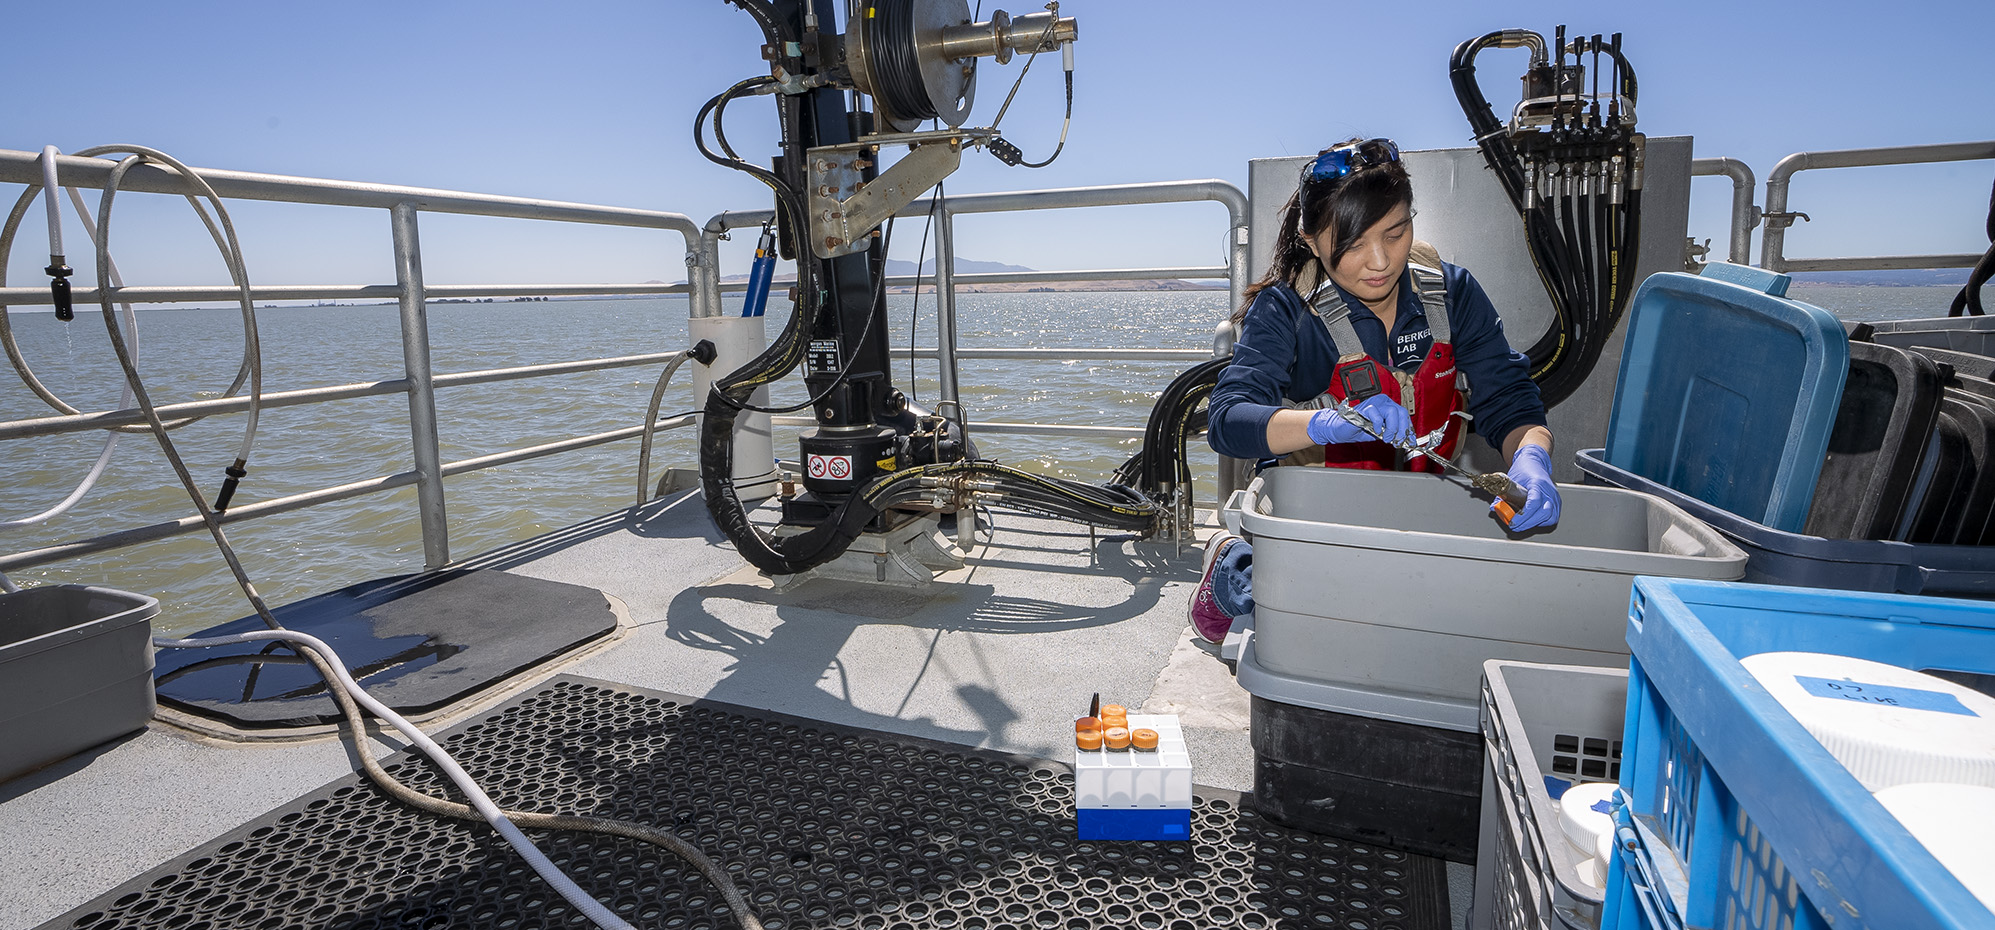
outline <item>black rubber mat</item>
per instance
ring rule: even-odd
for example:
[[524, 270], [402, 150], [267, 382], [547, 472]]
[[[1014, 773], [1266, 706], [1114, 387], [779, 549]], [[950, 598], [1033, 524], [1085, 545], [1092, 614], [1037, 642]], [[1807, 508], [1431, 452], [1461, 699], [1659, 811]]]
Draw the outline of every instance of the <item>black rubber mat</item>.
[[[371, 694], [403, 714], [433, 711], [615, 630], [616, 619], [602, 593], [591, 588], [489, 570], [453, 570], [393, 577], [358, 584], [276, 608], [274, 614], [287, 628], [317, 636], [333, 645]], [[337, 722], [338, 712], [316, 672], [285, 644], [249, 643], [201, 649], [160, 650], [155, 671], [159, 700], [173, 707], [249, 729]], [[195, 635], [216, 636], [266, 628], [252, 615]]]
[[[441, 741], [502, 806], [624, 818], [673, 829], [728, 867], [770, 930], [817, 928], [1012, 930], [1051, 928], [1437, 930], [1448, 926], [1444, 867], [1440, 860], [1283, 829], [1255, 814], [1232, 792], [1198, 788], [1190, 843], [1076, 841], [1072, 774], [1062, 765], [564, 676], [452, 731]], [[484, 826], [437, 819], [393, 803], [356, 774], [330, 784], [44, 925], [48, 928], [505, 928], [589, 926]], [[623, 839], [531, 832], [556, 863], [639, 928], [729, 928], [736, 926], [696, 871], [653, 847]], [[390, 769], [414, 786], [437, 793], [443, 780], [424, 762], [397, 757]]]

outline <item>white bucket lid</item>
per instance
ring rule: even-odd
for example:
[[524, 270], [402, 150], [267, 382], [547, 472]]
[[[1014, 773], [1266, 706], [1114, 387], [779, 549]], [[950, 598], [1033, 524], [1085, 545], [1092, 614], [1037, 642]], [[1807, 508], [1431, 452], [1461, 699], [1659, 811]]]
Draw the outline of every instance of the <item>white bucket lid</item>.
[[1876, 793], [1877, 800], [1991, 911], [1995, 911], [1995, 788], [1973, 785], [1916, 783], [1896, 786]]
[[1588, 782], [1577, 784], [1566, 790], [1559, 800], [1560, 820], [1563, 832], [1582, 858], [1593, 856], [1602, 837], [1612, 835], [1613, 823], [1610, 807], [1617, 784], [1610, 782]]
[[1741, 664], [1872, 793], [1900, 784], [1934, 782], [1995, 786], [1995, 699], [1941, 678], [1887, 664], [1845, 656], [1795, 652], [1773, 652], [1746, 657]]

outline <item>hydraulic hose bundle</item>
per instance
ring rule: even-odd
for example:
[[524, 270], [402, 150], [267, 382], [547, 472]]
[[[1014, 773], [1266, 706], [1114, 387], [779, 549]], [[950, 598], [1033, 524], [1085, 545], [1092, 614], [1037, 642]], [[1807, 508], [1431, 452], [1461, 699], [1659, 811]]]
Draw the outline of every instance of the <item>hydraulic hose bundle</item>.
[[[1633, 292], [1643, 178], [1643, 137], [1635, 131], [1636, 77], [1621, 50], [1621, 35], [1566, 38], [1563, 26], [1556, 31], [1556, 54], [1548, 56], [1543, 36], [1524, 30], [1502, 30], [1463, 42], [1453, 53], [1449, 76], [1484, 158], [1523, 220], [1528, 248], [1554, 307], [1555, 323], [1525, 352], [1548, 407], [1574, 393], [1596, 364]], [[1525, 93], [1508, 124], [1498, 121], [1475, 79], [1475, 57], [1490, 48], [1530, 47], [1533, 61], [1524, 78]], [[1608, 73], [1603, 92], [1603, 55]], [[1591, 87], [1585, 57], [1591, 58]]]
[[1188, 440], [1207, 426], [1205, 406], [1221, 372], [1232, 362], [1228, 356], [1203, 362], [1179, 374], [1159, 396], [1146, 423], [1142, 446], [1114, 474], [1113, 481], [1138, 488], [1155, 499], [1167, 499], [1175, 488], [1190, 483], [1194, 477], [1184, 451]]

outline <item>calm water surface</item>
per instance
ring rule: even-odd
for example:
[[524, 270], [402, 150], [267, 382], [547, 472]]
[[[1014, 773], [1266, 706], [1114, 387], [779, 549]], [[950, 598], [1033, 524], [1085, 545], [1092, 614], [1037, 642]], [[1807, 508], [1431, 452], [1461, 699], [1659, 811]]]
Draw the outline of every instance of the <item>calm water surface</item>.
[[[434, 369], [441, 373], [664, 351], [686, 345], [685, 299], [660, 299], [433, 305], [430, 311]], [[423, 552], [412, 487], [231, 525], [227, 531], [264, 596], [279, 604], [383, 575], [422, 570]], [[1227, 311], [1224, 291], [961, 295], [958, 326], [962, 346], [1171, 347], [1209, 350], [1213, 324]], [[630, 505], [635, 500], [637, 443], [632, 440], [451, 478], [446, 484], [452, 555], [462, 558]], [[437, 402], [442, 455], [452, 461], [639, 424], [660, 368], [650, 367], [440, 390]], [[398, 395], [265, 411], [238, 505], [410, 470], [407, 401]], [[963, 361], [960, 392], [972, 419], [1141, 426], [1158, 391], [1188, 363]], [[258, 312], [266, 392], [396, 378], [403, 372], [397, 311], [393, 306], [264, 309]], [[15, 583], [100, 583], [160, 597], [162, 631], [188, 632], [243, 615], [248, 609], [205, 531], [12, 573]], [[41, 525], [0, 530], [0, 551], [15, 552], [180, 518], [194, 511], [151, 436], [127, 434], [105, 479], [75, 510]], [[241, 355], [241, 317], [234, 309], [140, 311], [141, 364], [157, 403], [217, 396], [236, 372]], [[43, 382], [72, 406], [92, 411], [117, 406], [120, 377], [99, 315], [80, 311], [67, 325], [47, 313], [13, 313], [11, 320], [23, 352]], [[0, 442], [0, 521], [39, 513], [72, 489], [102, 448], [102, 433]], [[977, 439], [985, 454], [1033, 470], [1099, 481], [1135, 449], [1135, 440], [983, 435]], [[232, 414], [176, 430], [175, 440], [210, 498], [240, 441], [243, 417]], [[0, 421], [54, 414], [10, 372], [0, 371]], [[689, 429], [662, 434], [652, 468], [697, 466]], [[693, 409], [689, 369], [681, 370], [662, 413]], [[891, 296], [894, 342], [908, 342], [911, 299]], [[917, 362], [913, 384], [919, 398], [934, 398], [934, 361]], [[933, 296], [920, 300], [920, 343], [933, 343]], [[795, 377], [776, 387], [777, 401], [802, 399]], [[795, 457], [794, 438], [778, 435], [777, 455]], [[896, 383], [908, 384], [907, 361], [895, 365]], [[772, 307], [771, 334], [788, 319]]]
[[[686, 303], [680, 298], [435, 305], [430, 309], [435, 370], [441, 373], [673, 350], [686, 345]], [[229, 533], [266, 598], [281, 604], [359, 581], [423, 568], [414, 489], [402, 489], [230, 526]], [[966, 295], [958, 297], [961, 345], [1209, 349], [1212, 327], [1227, 311], [1224, 291]], [[628, 506], [637, 492], [635, 440], [455, 477], [446, 482], [452, 553], [462, 558]], [[451, 461], [638, 424], [659, 369], [650, 367], [442, 390], [437, 403], [444, 459]], [[239, 505], [412, 469], [405, 398], [387, 396], [266, 411]], [[973, 419], [1140, 427], [1157, 393], [1185, 364], [1170, 362], [1046, 362], [967, 360], [961, 364], [961, 396]], [[267, 392], [395, 378], [403, 371], [396, 307], [271, 308], [259, 312]], [[149, 594], [163, 601], [162, 632], [188, 632], [246, 614], [247, 609], [206, 533], [197, 533], [13, 573], [15, 583], [98, 583]], [[0, 551], [19, 551], [184, 517], [193, 511], [150, 435], [124, 435], [106, 479], [71, 513], [38, 526], [0, 530]], [[218, 395], [234, 374], [241, 354], [241, 319], [235, 310], [141, 311], [141, 364], [160, 403]], [[46, 313], [14, 313], [11, 319], [23, 352], [42, 380], [65, 401], [85, 410], [116, 406], [120, 381], [100, 316], [81, 312], [69, 325]], [[0, 442], [0, 520], [46, 510], [72, 488], [102, 448], [102, 433]], [[985, 454], [1037, 471], [1099, 481], [1134, 450], [1135, 440], [985, 435], [977, 439]], [[1852, 318], [1881, 319], [1941, 315], [1952, 288], [1797, 287], [1791, 294]], [[174, 433], [183, 454], [211, 496], [239, 441], [243, 420], [239, 414], [196, 423]], [[0, 375], [0, 421], [54, 413], [10, 373]], [[697, 465], [689, 430], [661, 436], [653, 467]], [[894, 343], [908, 342], [911, 298], [891, 297]], [[666, 413], [696, 406], [684, 370], [666, 400]], [[934, 362], [921, 362], [912, 376], [918, 397], [934, 397]], [[922, 344], [932, 343], [932, 297], [923, 297], [915, 326]], [[777, 400], [802, 398], [795, 378], [777, 387]], [[778, 436], [777, 454], [794, 458], [794, 438]], [[908, 384], [906, 361], [896, 365], [896, 383]], [[1201, 504], [1213, 500], [1209, 480], [1200, 489]], [[772, 334], [786, 320], [770, 316]]]

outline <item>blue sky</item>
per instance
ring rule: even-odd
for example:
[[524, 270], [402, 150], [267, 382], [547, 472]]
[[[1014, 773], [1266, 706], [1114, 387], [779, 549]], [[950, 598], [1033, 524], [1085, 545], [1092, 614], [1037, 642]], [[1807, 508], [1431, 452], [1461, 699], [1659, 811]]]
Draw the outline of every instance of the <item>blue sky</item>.
[[[84, 20], [42, 30], [17, 15], [15, 40], [0, 62], [10, 92], [0, 99], [0, 148], [27, 150], [132, 141], [163, 149], [193, 165], [397, 183], [672, 210], [703, 220], [718, 211], [767, 205], [765, 188], [699, 158], [688, 135], [698, 104], [729, 83], [763, 70], [749, 16], [719, 0], [545, 4], [502, 2], [205, 3], [188, 8], [112, 0]], [[1080, 20], [1075, 118], [1066, 154], [1048, 170], [1011, 169], [975, 152], [949, 184], [957, 193], [1216, 176], [1245, 186], [1248, 158], [1309, 152], [1348, 135], [1391, 135], [1408, 149], [1468, 145], [1467, 127], [1446, 79], [1447, 56], [1458, 41], [1500, 27], [1619, 32], [1642, 80], [1641, 129], [1653, 135], [1693, 134], [1698, 154], [1740, 157], [1763, 177], [1788, 152], [1995, 137], [1985, 47], [1995, 28], [1995, 2], [1659, 4], [1515, 3], [1110, 2], [1071, 0], [1062, 9]], [[1789, 232], [1790, 255], [1981, 250], [1993, 162], [1809, 174], [1795, 184], [1793, 206], [1816, 219]], [[666, 234], [427, 216], [423, 240], [430, 282], [618, 282], [682, 278], [677, 239]], [[959, 219], [958, 255], [1046, 268], [1219, 263], [1223, 211], [1202, 205]], [[269, 284], [392, 282], [383, 212], [242, 203], [234, 207], [255, 280]], [[183, 204], [159, 196], [120, 201], [118, 257], [130, 283], [219, 282], [222, 268]], [[1004, 123], [1005, 133], [1035, 158], [1048, 152], [1060, 126], [1058, 59], [1041, 58]], [[729, 135], [745, 153], [773, 153], [774, 121], [766, 99], [735, 106]], [[1722, 250], [1728, 181], [1704, 178], [1695, 185], [1692, 229]], [[1510, 103], [1525, 54], [1493, 51], [1482, 58], [1483, 86], [1501, 110]], [[31, 281], [46, 258], [37, 219], [25, 229], [8, 271], [11, 282]], [[974, 122], [989, 120], [1019, 65], [984, 70]], [[894, 254], [913, 259], [919, 227], [901, 225]], [[723, 259], [728, 271], [746, 270], [747, 246], [737, 238]]]

